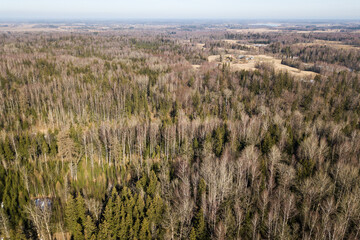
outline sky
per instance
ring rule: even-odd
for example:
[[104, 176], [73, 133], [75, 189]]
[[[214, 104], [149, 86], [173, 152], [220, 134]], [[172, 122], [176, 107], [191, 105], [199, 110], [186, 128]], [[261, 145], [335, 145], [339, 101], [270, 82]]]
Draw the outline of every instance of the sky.
[[17, 19], [129, 19], [353, 19], [360, 20], [360, 0], [245, 0], [139, 0], [0, 0], [0, 18]]

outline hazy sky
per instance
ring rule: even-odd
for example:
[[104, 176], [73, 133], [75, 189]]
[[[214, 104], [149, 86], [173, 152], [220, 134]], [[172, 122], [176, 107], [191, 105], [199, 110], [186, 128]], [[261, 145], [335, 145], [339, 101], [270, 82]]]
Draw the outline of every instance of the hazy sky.
[[134, 18], [166, 18], [164, 19], [175, 18], [202, 18], [221, 19], [225, 18], [232, 19], [338, 19], [360, 19], [360, 0], [138, 0], [0, 0], [0, 18], [117, 18], [121, 19]]

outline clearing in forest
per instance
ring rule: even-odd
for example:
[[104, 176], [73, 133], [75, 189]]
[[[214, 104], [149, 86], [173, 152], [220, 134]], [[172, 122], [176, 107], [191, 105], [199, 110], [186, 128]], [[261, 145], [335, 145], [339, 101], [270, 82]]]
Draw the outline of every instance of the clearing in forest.
[[271, 56], [265, 55], [240, 55], [238, 56], [230, 54], [226, 54], [221, 56], [222, 59], [220, 59], [220, 55], [212, 55], [208, 57], [208, 62], [226, 63], [230, 63], [231, 69], [235, 71], [244, 70], [255, 70], [258, 63], [267, 63], [273, 66], [276, 71], [286, 71], [295, 76], [301, 78], [312, 78], [316, 76], [316, 72], [307, 71], [303, 71], [299, 69], [282, 64], [280, 59], [277, 59]]

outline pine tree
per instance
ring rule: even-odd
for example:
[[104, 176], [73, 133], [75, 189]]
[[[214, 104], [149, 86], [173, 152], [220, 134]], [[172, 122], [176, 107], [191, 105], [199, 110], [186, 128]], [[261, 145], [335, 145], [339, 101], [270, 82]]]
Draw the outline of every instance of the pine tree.
[[156, 195], [151, 204], [147, 212], [148, 217], [150, 222], [152, 223], [159, 224], [163, 215], [164, 211], [164, 206], [163, 201], [159, 195]]
[[203, 196], [206, 194], [206, 183], [204, 179], [202, 178], [201, 177], [198, 184], [198, 188], [197, 205], [200, 206], [201, 206]]
[[15, 154], [13, 150], [10, 142], [9, 137], [6, 137], [5, 141], [3, 145], [5, 159], [8, 161], [13, 161], [15, 158]]
[[86, 210], [84, 198], [82, 197], [80, 193], [78, 193], [76, 200], [76, 207], [77, 217], [78, 217], [77, 221], [82, 224], [85, 223], [86, 219], [85, 213], [86, 215]]
[[104, 217], [103, 221], [100, 225], [100, 229], [99, 236], [98, 234], [99, 239], [114, 239], [116, 236], [116, 223], [114, 223], [114, 205], [113, 198], [116, 193], [115, 193], [113, 189], [112, 197], [110, 197], [106, 205], [104, 213]]
[[196, 213], [194, 225], [195, 226], [196, 236], [198, 240], [203, 240], [207, 239], [207, 235], [206, 228], [205, 220], [204, 218], [203, 211], [201, 208], [197, 214]]
[[134, 238], [138, 238], [139, 233], [140, 229], [140, 218], [136, 218], [135, 222], [133, 226]]
[[86, 218], [86, 220], [84, 226], [84, 235], [86, 240], [90, 240], [94, 238], [96, 236], [95, 233], [96, 227], [91, 216], [88, 215]]
[[144, 212], [145, 204], [143, 198], [140, 194], [138, 194], [136, 202], [136, 206], [139, 213], [139, 217], [142, 218], [144, 217]]
[[16, 229], [15, 230], [11, 230], [10, 233], [10, 239], [22, 240], [26, 240], [27, 238], [24, 233], [22, 229], [20, 227], [16, 227]]
[[179, 110], [179, 106], [178, 101], [175, 101], [173, 104], [173, 108], [170, 114], [170, 115], [172, 119], [173, 123], [177, 123], [178, 119]]
[[139, 235], [139, 240], [147, 240], [151, 239], [151, 236], [149, 228], [149, 223], [147, 218], [144, 218], [143, 223], [142, 221], [142, 225]]
[[26, 218], [26, 214], [23, 208], [28, 202], [29, 200], [28, 192], [26, 190], [21, 176], [19, 171], [14, 171], [9, 169], [6, 176], [5, 181], [5, 188], [0, 190], [0, 195], [3, 195], [2, 201], [4, 210], [7, 214], [9, 218], [10, 225], [14, 227], [23, 224], [23, 220]]
[[48, 145], [44, 137], [45, 136], [42, 136], [41, 141], [41, 151], [43, 155], [47, 155], [49, 153], [49, 149], [50, 150]]
[[65, 217], [66, 225], [68, 229], [71, 233], [74, 239], [81, 239], [81, 235], [82, 227], [77, 221], [78, 217], [77, 210], [76, 202], [72, 195], [70, 195], [67, 202], [65, 210]]
[[119, 195], [117, 195], [116, 198], [114, 206], [114, 210], [113, 221], [115, 224], [115, 232], [116, 236], [118, 236], [120, 229], [120, 224], [122, 217], [123, 219], [123, 214], [124, 214], [122, 210], [123, 208], [123, 204]]
[[121, 239], [124, 239], [126, 236], [127, 228], [126, 230], [125, 218], [126, 216], [124, 204], [120, 196], [117, 196], [116, 203], [116, 210], [114, 218], [114, 220], [116, 223], [116, 229], [117, 237]]
[[125, 221], [125, 217], [123, 217], [118, 225], [117, 237], [120, 239], [127, 239], [127, 230]]
[[215, 129], [214, 134], [214, 139], [213, 150], [216, 156], [219, 157], [221, 156], [223, 150], [224, 140], [224, 131], [223, 127], [219, 127]]
[[267, 132], [264, 138], [261, 143], [261, 151], [265, 154], [269, 153], [271, 148], [274, 144], [274, 142], [272, 138], [270, 133], [268, 132]]
[[189, 238], [189, 240], [196, 240], [196, 232], [194, 228], [195, 227], [192, 227]]
[[108, 224], [105, 219], [99, 226], [99, 231], [98, 236], [97, 236], [99, 240], [105, 240], [110, 239], [110, 236]]
[[1, 188], [0, 195], [0, 199], [3, 199], [3, 197], [5, 186], [6, 172], [4, 166], [0, 164], [0, 190]]
[[77, 222], [76, 222], [72, 232], [73, 234], [73, 236], [74, 240], [82, 240], [84, 239], [83, 228], [81, 224]]
[[57, 142], [54, 134], [52, 133], [50, 133], [50, 154], [53, 158], [54, 157], [57, 155]]
[[149, 184], [147, 188], [147, 194], [148, 194], [153, 197], [155, 194], [157, 187], [157, 178], [155, 172], [152, 170], [150, 173], [149, 180]]
[[129, 234], [129, 236], [131, 236], [133, 223], [132, 213], [130, 212], [128, 212], [125, 219], [125, 227], [127, 230]]

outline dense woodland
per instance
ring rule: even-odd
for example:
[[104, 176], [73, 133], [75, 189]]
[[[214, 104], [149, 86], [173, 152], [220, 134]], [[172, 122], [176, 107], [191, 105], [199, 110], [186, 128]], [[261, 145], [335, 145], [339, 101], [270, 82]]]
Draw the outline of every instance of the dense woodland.
[[[0, 235], [6, 239], [189, 239], [193, 240], [212, 239], [360, 239], [360, 106], [359, 51], [338, 49], [327, 46], [291, 46], [273, 36], [262, 36], [269, 44], [262, 51], [280, 56], [290, 65], [296, 56], [299, 63], [328, 66], [342, 66], [342, 70], [320, 71], [313, 81], [303, 81], [286, 72], [277, 72], [270, 64], [259, 64], [256, 71], [232, 71], [227, 64], [217, 65], [206, 62], [207, 56], [216, 53], [224, 44], [219, 38], [256, 40], [256, 36], [185, 32], [172, 35], [156, 33], [132, 33], [3, 33], [0, 37]], [[288, 38], [308, 39], [302, 33]], [[197, 48], [196, 43], [205, 43], [206, 49]], [[202, 64], [198, 70], [194, 69], [190, 64]], [[357, 34], [351, 39], [359, 40]]]

